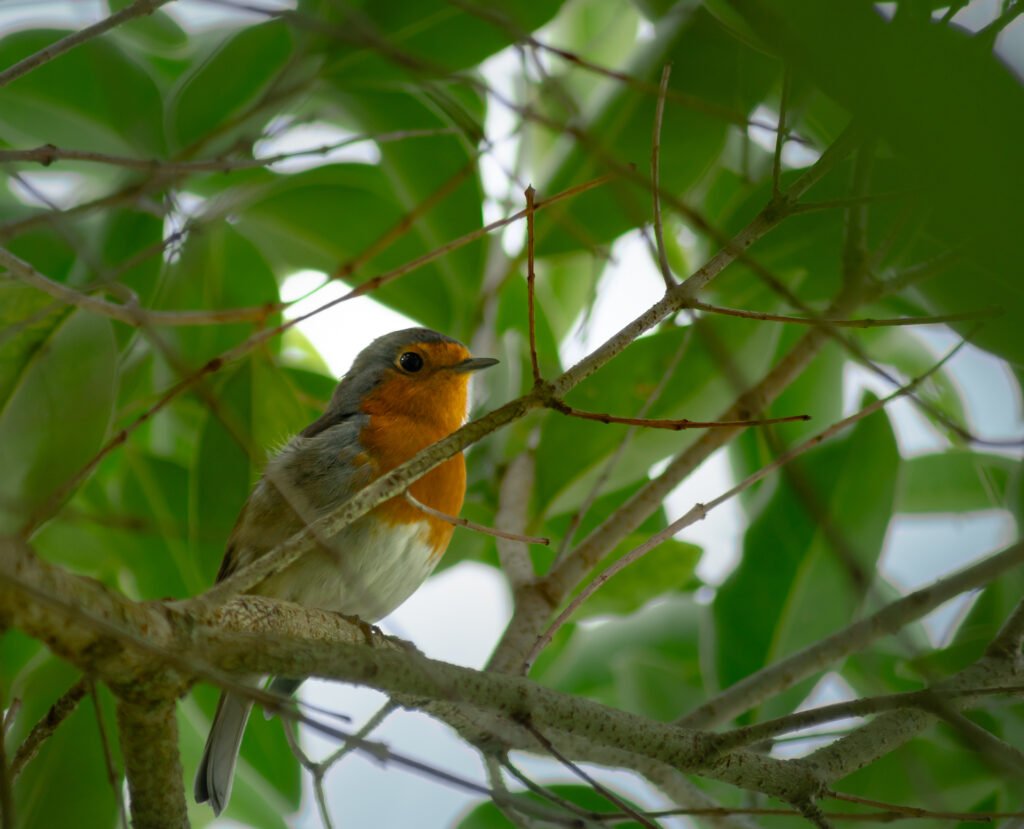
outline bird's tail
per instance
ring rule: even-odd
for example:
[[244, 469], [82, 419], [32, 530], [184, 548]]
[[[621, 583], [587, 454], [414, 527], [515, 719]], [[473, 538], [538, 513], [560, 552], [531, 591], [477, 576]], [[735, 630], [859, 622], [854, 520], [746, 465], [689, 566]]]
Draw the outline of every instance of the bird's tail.
[[243, 734], [252, 706], [251, 702], [241, 697], [225, 692], [220, 699], [194, 783], [194, 794], [197, 803], [209, 802], [215, 814], [219, 815], [227, 805], [231, 790], [233, 778]]

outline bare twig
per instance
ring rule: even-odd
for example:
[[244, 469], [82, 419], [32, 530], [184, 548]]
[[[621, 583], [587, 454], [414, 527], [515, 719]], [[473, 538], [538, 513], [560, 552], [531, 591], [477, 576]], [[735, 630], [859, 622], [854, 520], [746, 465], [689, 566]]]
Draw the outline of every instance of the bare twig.
[[848, 654], [858, 651], [874, 640], [899, 630], [911, 621], [922, 617], [954, 596], [979, 588], [1012, 568], [1024, 563], [1024, 542], [1019, 542], [990, 557], [893, 602], [878, 611], [795, 653], [741, 680], [679, 719], [679, 724], [687, 727], [706, 728], [725, 721]]
[[652, 192], [654, 219], [654, 229], [659, 267], [666, 289], [670, 290], [676, 283], [672, 275], [665, 248], [660, 193], [660, 154], [661, 132], [664, 113], [665, 99], [671, 72], [671, 64], [666, 64], [662, 71], [656, 107], [652, 138], [651, 165]]
[[[607, 461], [574, 515], [564, 535], [555, 561], [552, 566], [552, 570], [563, 560], [569, 550], [576, 532], [593, 503], [601, 493], [615, 468], [625, 454], [639, 427], [630, 427], [623, 438]], [[661, 396], [670, 381], [674, 378], [676, 370], [691, 342], [693, 330], [692, 326], [687, 329], [678, 347], [667, 365], [658, 383], [648, 396], [640, 408], [637, 417], [642, 419]]]
[[896, 804], [836, 791], [829, 791], [826, 796], [833, 799], [872, 807], [909, 818], [927, 818], [957, 821], [984, 821], [988, 822], [993, 820], [1017, 817], [1024, 813], [1000, 813], [996, 812], [986, 813], [982, 812], [974, 813], [941, 812]]
[[313, 785], [315, 797], [322, 824], [327, 829], [334, 829], [327, 803], [323, 782], [325, 768], [322, 764], [312, 760], [304, 751], [299, 744], [291, 723], [285, 722], [282, 724], [285, 737], [293, 756], [298, 760], [301, 766], [311, 773], [313, 780]]
[[944, 690], [927, 689], [920, 691], [873, 696], [826, 705], [767, 720], [726, 732], [718, 738], [718, 747], [727, 751], [737, 747], [750, 745], [774, 738], [779, 734], [806, 729], [823, 723], [854, 717], [862, 717], [877, 713], [905, 708], [933, 708], [936, 693], [950, 698], [975, 697], [981, 698], [999, 695], [1024, 695], [1024, 685], [1018, 686], [1000, 686]]
[[529, 536], [508, 532], [485, 526], [461, 517], [449, 515], [419, 501], [408, 490], [405, 494], [406, 499], [418, 509], [427, 514], [454, 525], [458, 526], [493, 537], [530, 544], [545, 545], [550, 545], [550, 538]]
[[107, 31], [130, 20], [150, 14], [171, 0], [137, 0], [129, 5], [92, 25], [72, 33], [10, 66], [0, 73], [0, 89], [16, 79], [78, 46], [101, 35]]
[[364, 740], [375, 730], [393, 713], [399, 708], [398, 704], [389, 699], [386, 703], [379, 708], [353, 735], [352, 739], [345, 741], [341, 747], [318, 764], [325, 770], [334, 766], [348, 754], [359, 747], [360, 741]]
[[128, 822], [124, 799], [122, 795], [121, 776], [116, 769], [106, 726], [95, 682], [90, 679], [88, 683], [88, 691], [91, 698], [103, 753], [106, 773], [113, 797], [115, 801], [122, 829], [128, 829]]
[[609, 801], [620, 808], [626, 814], [648, 829], [657, 829], [657, 825], [617, 795], [594, 778], [578, 765], [564, 755], [529, 721], [525, 721], [520, 724], [533, 735], [543, 748], [576, 776]]
[[890, 402], [908, 393], [942, 367], [967, 343], [963, 340], [924, 374], [887, 397], [875, 401], [852, 415], [837, 422], [790, 450], [782, 454], [726, 492], [705, 504], [698, 503], [684, 515], [618, 559], [583, 588], [557, 617], [533, 645], [524, 664], [529, 667], [558, 630], [592, 594], [617, 573], [686, 527], [705, 518], [708, 512], [758, 482], [772, 472], [866, 417], [881, 409]]
[[15, 753], [10, 770], [11, 776], [14, 780], [22, 770], [36, 755], [43, 744], [56, 730], [59, 726], [75, 709], [88, 690], [87, 680], [83, 677], [70, 687], [50, 708], [44, 717], [35, 724]]
[[529, 345], [534, 384], [538, 385], [542, 382], [537, 351], [535, 316], [535, 262], [534, 258], [535, 244], [534, 222], [535, 200], [535, 190], [531, 185], [525, 189], [526, 206], [527, 238], [527, 269]]
[[703, 312], [755, 320], [805, 325], [828, 325], [840, 328], [866, 328], [941, 324], [994, 317], [1004, 314], [1005, 310], [995, 307], [953, 314], [917, 317], [886, 318], [839, 319], [824, 317], [802, 317], [730, 308], [712, 305], [701, 301], [694, 301], [691, 307]]
[[775, 418], [727, 421], [693, 421], [685, 419], [655, 419], [622, 417], [601, 413], [588, 412], [571, 407], [556, 398], [548, 403], [550, 407], [568, 416], [610, 424], [621, 424], [633, 426], [677, 431], [689, 429], [722, 428], [730, 428], [768, 425], [787, 422], [808, 421], [812, 418], [807, 414]]
[[325, 156], [345, 147], [364, 142], [386, 143], [421, 137], [429, 137], [457, 133], [453, 127], [421, 129], [352, 135], [342, 140], [305, 149], [249, 158], [216, 158], [196, 160], [147, 159], [60, 147], [50, 144], [28, 149], [0, 149], [0, 163], [21, 162], [37, 163], [45, 167], [61, 161], [72, 161], [94, 163], [146, 171], [176, 174], [187, 174], [201, 172], [230, 172], [263, 167], [290, 160], [307, 157]]

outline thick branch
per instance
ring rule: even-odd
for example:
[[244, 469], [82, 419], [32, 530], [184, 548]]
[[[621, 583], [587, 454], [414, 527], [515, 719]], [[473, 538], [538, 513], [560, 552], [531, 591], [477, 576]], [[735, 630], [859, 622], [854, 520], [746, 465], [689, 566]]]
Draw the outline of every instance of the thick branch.
[[175, 704], [173, 698], [155, 705], [137, 704], [121, 700], [116, 708], [121, 749], [124, 758], [130, 796], [132, 824], [135, 829], [180, 829], [189, 825], [182, 781], [183, 775], [180, 759]]

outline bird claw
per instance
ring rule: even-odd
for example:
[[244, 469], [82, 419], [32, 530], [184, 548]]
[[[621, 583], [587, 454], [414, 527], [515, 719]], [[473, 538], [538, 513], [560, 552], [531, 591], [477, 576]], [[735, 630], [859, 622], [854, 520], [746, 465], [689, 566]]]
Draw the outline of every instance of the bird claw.
[[357, 616], [344, 614], [339, 614], [348, 622], [358, 627], [364, 636], [365, 642], [368, 646], [373, 647], [375, 643], [375, 638], [388, 638], [378, 626], [367, 622]]

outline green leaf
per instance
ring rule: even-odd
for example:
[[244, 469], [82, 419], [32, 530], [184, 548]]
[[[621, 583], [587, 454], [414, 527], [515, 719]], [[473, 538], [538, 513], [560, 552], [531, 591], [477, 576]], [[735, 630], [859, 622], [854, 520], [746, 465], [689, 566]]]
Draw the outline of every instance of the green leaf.
[[[593, 812], [620, 812], [620, 808], [609, 802], [607, 798], [590, 786], [566, 784], [549, 784], [541, 782], [544, 788], [561, 798]], [[492, 801], [487, 801], [474, 808], [458, 822], [457, 829], [515, 829]], [[552, 802], [532, 792], [514, 793], [513, 798], [524, 800], [551, 810]], [[634, 821], [622, 821], [616, 820], [614, 825], [623, 829], [638, 829], [642, 825]], [[618, 796], [635, 810], [640, 808], [628, 798]]]
[[180, 81], [169, 102], [169, 129], [174, 148], [186, 148], [218, 130], [218, 146], [230, 144], [231, 128], [239, 126], [239, 117], [265, 92], [287, 63], [295, 44], [290, 27], [283, 21], [272, 21], [259, 25], [251, 26], [215, 43]]
[[[522, 33], [533, 31], [551, 19], [561, 6], [561, 0], [507, 0], [496, 8], [470, 2], [465, 8], [439, 0], [420, 0], [416, 4], [362, 2], [358, 11], [334, 3], [310, 2], [333, 24], [354, 33], [351, 43], [338, 39], [331, 39], [329, 74], [350, 86], [360, 86], [444, 76], [472, 66], [520, 39]], [[366, 47], [375, 41], [375, 49]]]
[[[90, 40], [25, 74], [0, 90], [0, 109], [5, 113], [0, 122], [0, 139], [14, 146], [33, 146], [47, 143], [106, 153], [161, 155], [165, 148], [162, 105], [158, 88], [143, 67], [108, 38]], [[44, 48], [69, 32], [38, 29], [7, 35], [0, 43], [0, 66], [9, 66], [21, 59]]]
[[[258, 249], [227, 222], [222, 222], [189, 235], [180, 259], [170, 269], [154, 305], [163, 309], [184, 310], [220, 309], [275, 304], [279, 301], [277, 281], [266, 260]], [[253, 333], [253, 326], [244, 323], [168, 328], [162, 334], [187, 364], [196, 368], [239, 343]], [[271, 315], [266, 322], [273, 325], [277, 320], [276, 315]]]
[[[541, 464], [537, 472], [538, 500], [551, 516], [574, 509], [585, 499], [610, 455], [619, 448], [628, 427], [582, 420], [551, 412], [542, 423], [539, 457], [559, 457], [559, 463]], [[662, 381], [666, 369], [688, 335], [686, 328], [671, 327], [636, 341], [622, 357], [607, 364], [568, 395], [567, 402], [578, 409], [631, 417]], [[706, 346], [705, 338], [695, 332], [677, 368], [678, 381], [669, 382], [660, 398], [647, 414], [653, 418], [715, 419], [734, 399], [738, 392], [721, 366], [715, 350]], [[725, 317], [705, 320], [704, 330], [718, 342], [729, 343], [729, 356], [739, 376], [749, 383], [766, 369], [779, 333], [778, 327], [750, 325], [748, 321]], [[697, 439], [696, 430], [677, 431], [640, 428], [607, 482], [607, 490], [614, 490], [646, 477], [651, 466], [661, 459], [678, 453]], [[624, 401], [628, 401], [631, 409], [623, 412]]]
[[746, 531], [742, 562], [718, 591], [714, 604], [719, 675], [722, 686], [730, 685], [764, 666], [849, 623], [871, 581], [894, 504], [900, 455], [886, 414], [877, 413], [861, 421], [849, 435], [809, 452], [783, 470], [775, 495]]
[[[907, 381], [925, 375], [939, 359], [933, 350], [927, 347], [918, 335], [904, 327], [882, 327], [863, 331], [859, 337], [864, 343], [868, 354], [873, 360], [895, 367]], [[966, 419], [961, 391], [946, 369], [942, 368], [932, 374], [917, 390], [917, 394], [932, 404], [956, 422], [964, 423]], [[936, 423], [938, 428], [945, 429], [930, 413], [922, 412], [931, 420]]]
[[1021, 461], [1009, 457], [957, 449], [945, 452], [918, 456], [904, 462], [904, 471], [897, 497], [897, 511], [913, 513], [952, 512], [1005, 508], [1010, 482], [1021, 475]]
[[[662, 131], [663, 136], [685, 136], [684, 140], [663, 142], [660, 168], [662, 188], [671, 193], [682, 194], [695, 185], [721, 153], [730, 121], [741, 117], [767, 90], [777, 69], [761, 55], [743, 46], [705, 12], [698, 10], [690, 16], [682, 14], [659, 25], [654, 42], [638, 44], [627, 73], [655, 84], [665, 62], [673, 63], [670, 91], [702, 102], [689, 107], [673, 102], [666, 106]], [[541, 196], [549, 195], [608, 171], [609, 159], [619, 164], [635, 164], [646, 173], [649, 166], [656, 97], [621, 84], [605, 97], [580, 127], [588, 138], [575, 141], [563, 151], [550, 153], [540, 191]], [[578, 232], [548, 233], [538, 240], [537, 253], [545, 255], [607, 243], [627, 230], [651, 220], [650, 193], [623, 177], [544, 212], [544, 222], [552, 226], [568, 215]]]
[[[997, 306], [1009, 312], [978, 331], [974, 343], [1020, 364], [1024, 357], [1018, 322], [1024, 312], [1024, 288], [1015, 275], [1024, 270], [1024, 254], [1014, 231], [1019, 205], [1018, 181], [1024, 179], [1024, 161], [1016, 137], [1024, 132], [1024, 86], [982, 33], [973, 36], [960, 26], [938, 25], [927, 15], [900, 14], [889, 20], [867, 3], [818, 4], [787, 0], [767, 4], [753, 0], [736, 0], [733, 5], [771, 48], [780, 49], [791, 68], [805, 75], [853, 115], [861, 130], [885, 141], [907, 182], [917, 191], [927, 234], [942, 251], [957, 250], [961, 264], [915, 286], [934, 314]], [[974, 326], [969, 321], [951, 326], [962, 333]], [[949, 112], [959, 113], [951, 124]]]
[[[668, 592], [681, 590], [689, 584], [702, 551], [698, 546], [674, 539], [668, 539], [617, 574], [590, 597], [575, 615], [579, 619], [604, 614], [626, 614], [643, 607], [649, 601]], [[628, 552], [648, 540], [651, 533], [633, 533], [628, 536], [611, 555], [602, 560], [597, 568], [600, 573]]]
[[533, 678], [565, 693], [582, 695], [605, 704], [663, 720], [672, 720], [705, 697], [700, 665], [698, 633], [703, 612], [690, 596], [671, 595], [632, 614], [594, 625], [572, 627], [571, 635], [554, 660], [539, 660], [533, 671]]
[[[93, 703], [87, 696], [43, 745], [38, 756], [26, 767], [13, 786], [19, 825], [28, 827], [85, 826], [115, 826], [118, 812], [117, 801], [107, 776], [107, 767]], [[64, 662], [47, 653], [18, 678], [12, 691], [24, 705], [15, 721], [8, 745], [20, 745], [31, 727], [44, 716], [48, 709], [78, 678], [77, 672]], [[123, 768], [116, 736], [115, 716], [111, 696], [101, 689], [100, 696], [104, 725], [115, 768]]]
[[[240, 212], [237, 226], [280, 271], [309, 267], [332, 273], [342, 264], [362, 255], [373, 243], [397, 225], [406, 215], [384, 170], [363, 164], [331, 165], [294, 175], [268, 178], [268, 187], [254, 190], [248, 206]], [[481, 277], [479, 243], [447, 256], [373, 292], [374, 298], [430, 327], [457, 336], [464, 335], [471, 316], [475, 288]], [[359, 269], [357, 282], [405, 263], [479, 225], [479, 204], [474, 196], [469, 216], [460, 208], [430, 212]], [[358, 216], [358, 221], [339, 220], [338, 205], [345, 205], [345, 215]], [[339, 314], [354, 313], [354, 304], [334, 311]]]
[[[484, 102], [476, 88], [451, 83], [416, 94], [378, 90], [367, 93], [341, 93], [340, 100], [347, 113], [356, 118], [362, 130], [374, 134], [414, 129], [456, 129], [460, 134], [422, 137], [412, 141], [383, 142], [379, 146], [381, 157], [379, 171], [383, 174], [389, 202], [402, 212], [388, 221], [388, 231], [410, 215], [416, 219], [379, 257], [364, 265], [360, 274], [370, 275], [436, 249], [482, 226], [481, 187], [475, 153], [466, 149], [479, 144], [484, 116]], [[477, 299], [484, 271], [483, 242], [477, 242], [448, 253], [430, 265], [373, 294], [377, 299], [410, 316], [460, 339], [468, 340], [481, 313]], [[378, 237], [366, 235], [359, 252]], [[435, 301], [424, 302], [434, 294]]]
[[[748, 429], [729, 445], [729, 455], [735, 478], [741, 481], [772, 460], [775, 454], [771, 446], [792, 446], [842, 418], [844, 355], [837, 344], [826, 343], [810, 363], [765, 411], [764, 416], [770, 417], [806, 414], [811, 416], [811, 421], [781, 424], [772, 427]], [[757, 515], [767, 504], [775, 487], [773, 478], [769, 477], [741, 494], [742, 503], [749, 516]], [[776, 353], [776, 361], [782, 359], [806, 332], [795, 326], [784, 326]]]
[[[117, 355], [110, 321], [79, 310], [61, 318], [50, 318], [51, 327], [43, 339], [37, 339], [31, 352], [25, 347], [30, 341], [24, 337], [14, 339], [11, 351], [21, 364], [6, 363], [8, 397], [0, 403], [0, 467], [5, 471], [0, 480], [0, 533], [18, 530], [33, 511], [48, 504], [99, 448], [110, 423], [118, 376]], [[35, 339], [43, 330], [38, 329], [25, 336]]]
[[[286, 829], [290, 825], [285, 817], [298, 810], [301, 796], [301, 769], [287, 743], [280, 718], [266, 720], [257, 706], [247, 725], [233, 787], [231, 799], [225, 815], [229, 818], [262, 829]], [[219, 694], [216, 689], [199, 685], [179, 707], [178, 716], [182, 756], [187, 784], [199, 763]], [[214, 818], [207, 804], [195, 804], [189, 797], [190, 817], [193, 825], [202, 825]]]
[[[223, 380], [216, 394], [219, 405], [216, 414], [208, 413], [199, 435], [198, 449], [190, 480], [191, 532], [201, 551], [202, 569], [210, 583], [220, 563], [227, 539], [240, 511], [268, 456], [319, 415], [319, 409], [301, 389], [310, 382], [306, 374], [282, 369], [258, 354], [244, 362]], [[316, 383], [321, 393], [328, 384], [317, 379]]]

